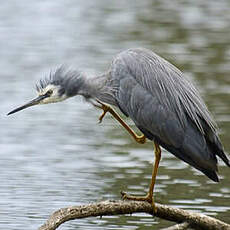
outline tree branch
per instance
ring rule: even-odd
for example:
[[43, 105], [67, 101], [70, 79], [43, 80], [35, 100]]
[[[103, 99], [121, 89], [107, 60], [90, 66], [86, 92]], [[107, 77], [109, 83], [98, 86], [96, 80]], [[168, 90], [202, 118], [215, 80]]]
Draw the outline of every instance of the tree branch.
[[164, 230], [185, 230], [189, 228], [189, 225], [186, 221], [185, 223], [177, 224], [167, 228], [161, 229]]
[[[60, 225], [65, 222], [70, 220], [82, 218], [99, 216], [118, 215], [122, 214], [143, 213], [147, 213], [152, 215], [153, 212], [152, 207], [149, 203], [145, 202], [133, 201], [105, 201], [89, 204], [88, 205], [74, 206], [60, 209], [54, 212], [50, 217], [45, 224], [40, 227], [39, 230], [54, 230]], [[155, 216], [166, 220], [173, 221], [178, 223], [187, 222], [191, 228], [197, 229], [210, 230], [230, 230], [230, 225], [211, 217], [205, 215], [167, 206], [166, 205], [156, 204], [157, 212]]]

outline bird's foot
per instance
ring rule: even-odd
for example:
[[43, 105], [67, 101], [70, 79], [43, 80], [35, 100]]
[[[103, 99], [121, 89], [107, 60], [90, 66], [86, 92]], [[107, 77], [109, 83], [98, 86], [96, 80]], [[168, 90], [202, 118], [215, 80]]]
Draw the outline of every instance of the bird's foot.
[[99, 118], [99, 123], [101, 123], [105, 115], [110, 109], [110, 107], [104, 104], [102, 104], [101, 108], [103, 111]]
[[121, 195], [123, 200], [129, 200], [140, 201], [144, 201], [150, 203], [153, 209], [153, 211], [154, 215], [157, 211], [157, 207], [156, 209], [155, 203], [153, 197], [150, 193], [146, 193], [148, 194], [145, 196], [137, 196], [129, 195], [126, 193], [122, 191], [121, 190]]
[[103, 110], [103, 111], [99, 118], [99, 123], [101, 123], [106, 113], [110, 111], [111, 109], [111, 107], [103, 103], [98, 100], [95, 101], [99, 104], [93, 103], [92, 104], [97, 108], [99, 108]]

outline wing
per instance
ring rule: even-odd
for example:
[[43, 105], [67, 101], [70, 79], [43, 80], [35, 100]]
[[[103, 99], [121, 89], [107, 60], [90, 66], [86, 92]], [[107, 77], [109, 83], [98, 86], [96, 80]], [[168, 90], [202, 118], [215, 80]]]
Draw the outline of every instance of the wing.
[[163, 147], [179, 158], [203, 172], [214, 181], [219, 181], [215, 172], [217, 169], [216, 163], [217, 163], [216, 155], [212, 152], [212, 148], [208, 145], [205, 137], [201, 117], [210, 131], [215, 134], [215, 124], [212, 120], [205, 105], [192, 85], [188, 81], [184, 79], [182, 73], [175, 67], [170, 64], [166, 61], [150, 51], [139, 49], [131, 49], [120, 54], [114, 61], [111, 67], [112, 78], [116, 79], [117, 89], [116, 96], [117, 104], [126, 115], [130, 116], [139, 129], [150, 139], [154, 139]]
[[184, 111], [196, 125], [201, 132], [204, 133], [200, 119], [201, 118], [205, 121], [212, 130], [216, 130], [216, 125], [211, 117], [207, 108], [196, 89], [193, 86], [184, 76], [181, 71], [161, 57], [149, 50], [140, 48], [138, 49], [131, 49], [123, 52], [118, 55], [113, 62], [112, 66], [119, 75], [120, 76], [126, 72], [132, 76], [134, 80], [151, 94], [157, 97], [159, 102], [167, 107], [176, 114], [182, 125], [186, 122], [186, 118]]

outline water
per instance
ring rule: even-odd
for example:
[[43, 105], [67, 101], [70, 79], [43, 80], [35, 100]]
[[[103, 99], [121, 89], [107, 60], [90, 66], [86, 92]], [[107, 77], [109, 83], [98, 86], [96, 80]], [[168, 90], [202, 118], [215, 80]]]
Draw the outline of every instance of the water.
[[[113, 56], [120, 51], [132, 47], [145, 47], [153, 50], [178, 66], [197, 85], [220, 128], [220, 135], [226, 150], [230, 150], [229, 136], [230, 130], [230, 77], [230, 52], [229, 1], [194, 1], [190, 4], [186, 1], [119, 1], [82, 1], [64, 0], [52, 1], [19, 1], [13, 0], [1, 2], [0, 15], [0, 67], [1, 85], [0, 96], [1, 100], [0, 117], [1, 134], [0, 143], [0, 182], [0, 229], [37, 229], [54, 210], [71, 205], [86, 204], [90, 202], [108, 199], [120, 199], [120, 189], [136, 194], [143, 194], [147, 191], [151, 173], [151, 164], [153, 160], [153, 149], [150, 141], [145, 145], [137, 145], [120, 126], [108, 115], [101, 124], [96, 124], [100, 112], [88, 105], [80, 98], [74, 98], [62, 103], [35, 107], [8, 117], [5, 114], [15, 107], [33, 98], [36, 94], [34, 88], [35, 82], [51, 69], [65, 62], [93, 74], [107, 70]], [[164, 204], [204, 213], [218, 218], [230, 223], [230, 203], [229, 170], [221, 161], [219, 171], [221, 182], [216, 184], [164, 150], [157, 179], [156, 192], [156, 200]], [[148, 229], [155, 224], [157, 229], [171, 225], [171, 223], [142, 214], [130, 216], [117, 216], [86, 219], [68, 222], [59, 229]]]

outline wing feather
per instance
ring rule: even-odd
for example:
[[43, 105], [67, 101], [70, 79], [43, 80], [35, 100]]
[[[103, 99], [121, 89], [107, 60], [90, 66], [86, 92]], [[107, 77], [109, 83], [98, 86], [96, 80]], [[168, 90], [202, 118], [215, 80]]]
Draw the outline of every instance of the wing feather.
[[111, 70], [112, 79], [116, 82], [116, 99], [118, 107], [133, 120], [136, 125], [148, 138], [156, 141], [163, 147], [179, 158], [201, 171], [213, 180], [218, 181], [216, 173], [217, 169], [217, 160], [216, 155], [220, 156], [228, 166], [230, 165], [228, 160], [224, 153], [223, 148], [216, 132], [216, 125], [203, 101], [194, 87], [183, 75], [178, 69], [151, 51], [143, 49], [130, 49], [119, 54], [112, 63]]
[[216, 124], [212, 118], [206, 106], [195, 88], [185, 77], [180, 70], [156, 54], [151, 51], [144, 49], [130, 49], [119, 54], [115, 59], [113, 63], [122, 65], [126, 67], [126, 72], [133, 76], [133, 77], [137, 82], [139, 84], [150, 93], [158, 98], [159, 102], [177, 115], [177, 119], [182, 123], [183, 127], [186, 121], [186, 113], [190, 118], [196, 125], [199, 130], [204, 134], [204, 131], [201, 122], [201, 118], [207, 123], [210, 128], [214, 131], [216, 130]]

